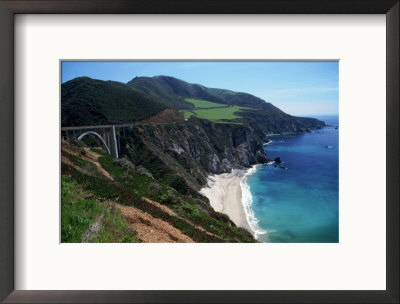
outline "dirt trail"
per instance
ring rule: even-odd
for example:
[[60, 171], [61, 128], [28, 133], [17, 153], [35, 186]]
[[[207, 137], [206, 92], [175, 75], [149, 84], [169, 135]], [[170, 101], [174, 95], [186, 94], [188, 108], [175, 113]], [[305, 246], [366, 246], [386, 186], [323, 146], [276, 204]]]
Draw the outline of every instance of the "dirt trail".
[[102, 174], [112, 181], [114, 181], [113, 177], [102, 167], [98, 160], [101, 156], [101, 155], [91, 150], [87, 147], [82, 148], [85, 150], [88, 161], [91, 161], [97, 168]]
[[181, 231], [174, 227], [170, 224], [160, 219], [152, 217], [151, 215], [133, 207], [125, 206], [117, 204], [115, 205], [121, 212], [131, 226], [137, 233], [137, 237], [141, 242], [150, 243], [190, 243], [194, 242], [191, 238], [182, 233]]
[[82, 236], [82, 242], [85, 243], [89, 242], [92, 239], [99, 233], [101, 226], [101, 222], [104, 215], [104, 213], [103, 213], [99, 216], [98, 216], [94, 224], [91, 225], [85, 232]]
[[202, 227], [197, 225], [186, 219], [180, 216], [174, 211], [170, 208], [166, 206], [154, 201], [149, 199], [150, 198], [142, 197], [142, 199], [151, 204], [161, 209], [168, 214], [172, 216], [178, 217], [180, 219], [193, 226], [197, 229], [202, 231], [211, 236], [217, 237], [218, 239], [218, 236], [208, 231]]
[[[67, 142], [63, 142], [62, 149], [64, 151], [68, 153], [78, 157], [89, 162], [90, 162], [96, 166], [97, 168], [104, 176], [112, 181], [114, 181], [113, 177], [102, 167], [98, 160], [101, 156], [101, 155], [93, 151], [89, 148], [87, 147], [83, 147], [85, 154], [86, 155], [78, 153], [71, 148]], [[70, 162], [66, 157], [62, 156], [62, 161], [68, 164], [71, 164], [71, 160]]]
[[68, 158], [63, 155], [62, 154], [61, 159], [62, 163], [64, 163], [71, 166], [74, 166], [74, 163], [68, 159]]

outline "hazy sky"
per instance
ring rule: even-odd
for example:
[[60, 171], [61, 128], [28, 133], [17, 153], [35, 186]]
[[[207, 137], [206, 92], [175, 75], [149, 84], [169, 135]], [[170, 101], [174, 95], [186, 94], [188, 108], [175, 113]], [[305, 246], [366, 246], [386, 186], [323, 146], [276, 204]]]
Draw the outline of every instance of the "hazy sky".
[[338, 114], [338, 62], [110, 62], [74, 62], [68, 61], [62, 63], [62, 82], [81, 76], [87, 76], [95, 79], [106, 80], [112, 80], [126, 83], [137, 76], [152, 76], [163, 75], [175, 77], [191, 83], [197, 83], [209, 87], [226, 89], [249, 93], [270, 102], [290, 115], [321, 115]]

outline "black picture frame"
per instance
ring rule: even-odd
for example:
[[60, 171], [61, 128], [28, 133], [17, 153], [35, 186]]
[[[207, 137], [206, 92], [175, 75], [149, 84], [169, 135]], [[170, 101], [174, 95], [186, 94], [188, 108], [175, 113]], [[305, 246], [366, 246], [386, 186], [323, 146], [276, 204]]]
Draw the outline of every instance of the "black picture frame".
[[[0, 0], [0, 299], [7, 303], [399, 303], [399, 142], [399, 0], [215, 0], [46, 0], [42, 1], [30, 0]], [[387, 191], [386, 211], [387, 229], [386, 290], [350, 291], [311, 291], [284, 290], [280, 291], [205, 291], [44, 291], [22, 291], [14, 290], [14, 39], [14, 14], [55, 14], [78, 14], [87, 13], [106, 14], [110, 13], [161, 14], [169, 13], [208, 14], [222, 13], [239, 14], [303, 14], [307, 13], [320, 14], [386, 14], [387, 24], [386, 30], [387, 66], [387, 110], [386, 117], [387, 145], [386, 149]]]

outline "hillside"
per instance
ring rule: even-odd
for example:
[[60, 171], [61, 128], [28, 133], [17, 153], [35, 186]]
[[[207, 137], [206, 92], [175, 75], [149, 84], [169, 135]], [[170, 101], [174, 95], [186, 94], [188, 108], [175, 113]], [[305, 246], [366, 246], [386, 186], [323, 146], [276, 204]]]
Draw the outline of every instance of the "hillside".
[[168, 108], [147, 119], [136, 122], [136, 124], [161, 124], [177, 122], [185, 120], [184, 119], [184, 115], [180, 112], [176, 111], [178, 110]]
[[61, 91], [61, 116], [62, 126], [73, 126], [119, 124], [132, 122], [146, 119], [166, 109], [167, 106], [153, 98], [139, 91], [133, 89], [122, 83], [111, 81], [106, 81], [96, 80], [86, 77], [80, 77], [62, 84]]
[[308, 131], [312, 128], [322, 127], [324, 123], [312, 118], [304, 118], [288, 115], [270, 103], [250, 94], [221, 89], [210, 88], [197, 84], [192, 84], [172, 77], [162, 76], [154, 77], [137, 77], [126, 84], [117, 82], [96, 80], [86, 77], [77, 78], [62, 84], [61, 93], [62, 101], [61, 108], [62, 126], [74, 126], [129, 123], [140, 121], [145, 123], [160, 122], [170, 122], [182, 120], [180, 114], [167, 109], [173, 109], [181, 111], [186, 119], [192, 116], [220, 123], [249, 125], [263, 141], [271, 134], [282, 133], [298, 133]]
[[324, 123], [316, 119], [296, 117], [285, 113], [270, 103], [250, 94], [222, 89], [210, 88], [197, 84], [192, 84], [176, 78], [165, 76], [157, 76], [153, 77], [137, 77], [128, 82], [128, 86], [141, 91], [158, 99], [170, 107], [180, 110], [184, 110], [185, 119], [194, 116], [220, 123], [224, 122], [246, 124], [256, 131], [258, 135], [265, 141], [269, 134], [283, 133], [295, 133], [306, 132], [313, 128], [318, 128], [324, 126]]
[[187, 98], [191, 98], [213, 102], [228, 105], [234, 105], [270, 111], [272, 113], [283, 113], [282, 111], [261, 99], [246, 93], [236, 92], [228, 90], [212, 88], [208, 88], [199, 84], [192, 84], [173, 77], [163, 76], [156, 76], [154, 77], [136, 77], [126, 84], [130, 87], [151, 95], [160, 100], [169, 106], [180, 110], [187, 109], [191, 109], [195, 106], [185, 99]]
[[157, 176], [152, 176], [140, 163], [134, 163], [126, 158], [115, 159], [97, 149], [91, 149], [79, 143], [63, 141], [61, 149], [62, 157], [62, 169], [61, 238], [62, 242], [180, 242], [256, 242], [251, 234], [235, 225], [227, 216], [221, 213], [215, 212], [204, 197], [195, 198], [178, 192], [175, 188], [165, 184], [162, 179]]

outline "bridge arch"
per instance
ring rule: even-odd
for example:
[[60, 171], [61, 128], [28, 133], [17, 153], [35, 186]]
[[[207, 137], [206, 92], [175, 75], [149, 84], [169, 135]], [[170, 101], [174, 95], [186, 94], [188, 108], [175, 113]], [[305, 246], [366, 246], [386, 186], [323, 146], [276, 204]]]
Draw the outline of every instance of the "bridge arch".
[[83, 133], [78, 137], [78, 140], [80, 140], [87, 135], [91, 134], [94, 135], [99, 138], [106, 148], [109, 154], [111, 154], [110, 150], [103, 138], [96, 132], [92, 131], [87, 131]]

